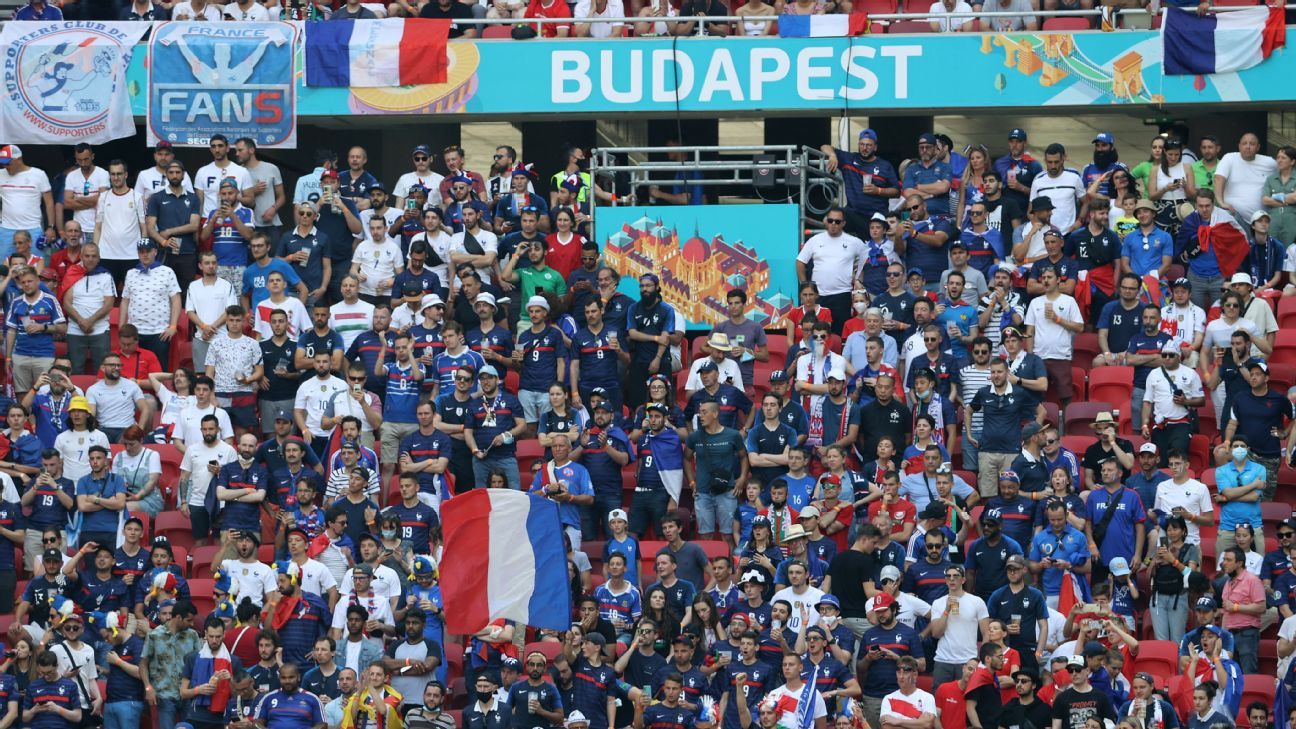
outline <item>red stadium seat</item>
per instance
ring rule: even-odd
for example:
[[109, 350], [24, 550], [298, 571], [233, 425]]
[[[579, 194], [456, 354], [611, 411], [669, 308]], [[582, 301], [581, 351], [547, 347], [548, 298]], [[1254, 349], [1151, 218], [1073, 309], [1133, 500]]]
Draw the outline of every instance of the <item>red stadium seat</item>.
[[1296, 365], [1296, 330], [1281, 329], [1276, 333], [1274, 349], [1268, 361], [1271, 364], [1275, 363]]
[[1261, 507], [1262, 519], [1264, 523], [1266, 532], [1271, 532], [1277, 524], [1291, 517], [1293, 512], [1292, 505], [1287, 503], [1273, 502], [1261, 502]]
[[1109, 402], [1092, 400], [1083, 402], [1074, 402], [1065, 410], [1063, 425], [1063, 432], [1067, 435], [1088, 435], [1092, 434], [1091, 425], [1099, 412], [1111, 412], [1115, 407]]
[[[888, 29], [888, 35], [897, 34], [908, 34], [929, 33], [933, 32], [930, 24], [926, 21], [900, 20], [892, 22]], [[924, 7], [920, 10], [915, 12], [926, 12], [931, 5], [923, 3]]]
[[1146, 671], [1155, 675], [1171, 676], [1179, 673], [1178, 652], [1178, 647], [1173, 641], [1165, 640], [1140, 641], [1138, 654], [1134, 659], [1134, 672]]
[[1199, 434], [1195, 434], [1191, 436], [1189, 448], [1189, 464], [1191, 469], [1196, 473], [1200, 473], [1212, 467], [1212, 462], [1210, 442], [1207, 437]]
[[[1131, 403], [1132, 385], [1134, 374], [1133, 366], [1106, 366], [1091, 370], [1089, 374], [1088, 391], [1088, 401], [1103, 401], [1111, 403]], [[1129, 407], [1122, 407], [1118, 405], [1123, 413], [1128, 413]]]
[[199, 617], [203, 617], [214, 610], [214, 581], [210, 578], [197, 578], [187, 581], [190, 589], [191, 600], [198, 610]]
[[218, 545], [206, 545], [206, 546], [194, 548], [191, 557], [191, 562], [188, 573], [191, 577], [198, 578], [206, 578], [211, 576], [213, 559], [220, 548]]
[[485, 27], [482, 32], [481, 39], [511, 39], [512, 26], [504, 25], [491, 25]]
[[1043, 31], [1080, 31], [1091, 30], [1092, 26], [1088, 18], [1080, 17], [1051, 17], [1044, 20]]
[[1097, 441], [1096, 437], [1090, 434], [1078, 433], [1065, 435], [1061, 439], [1062, 446], [1077, 456], [1077, 458], [1082, 458], [1085, 451]]
[[1296, 384], [1296, 365], [1281, 363], [1272, 363], [1269, 367], [1270, 387], [1280, 393], [1284, 393], [1294, 384]]
[[1254, 701], [1258, 701], [1267, 706], [1272, 706], [1275, 694], [1275, 680], [1274, 675], [1250, 674], [1244, 674], [1244, 686], [1241, 704], [1241, 712], [1245, 715], [1246, 707]]
[[1296, 297], [1284, 297], [1279, 300], [1276, 316], [1280, 330], [1289, 329], [1296, 329]]
[[1275, 676], [1277, 672], [1278, 657], [1277, 648], [1277, 640], [1271, 639], [1262, 639], [1259, 644], [1258, 659], [1258, 671], [1263, 674]]
[[562, 649], [562, 643], [551, 641], [540, 641], [536, 642], [527, 643], [524, 648], [523, 655], [535, 651], [541, 652], [551, 662], [561, 655]]
[[700, 541], [696, 542], [703, 550], [709, 560], [722, 556], [732, 556], [731, 550], [726, 542], [717, 540], [709, 540], [705, 541]]
[[178, 545], [193, 550], [194, 540], [190, 519], [178, 511], [165, 511], [158, 514], [155, 521], [155, 533], [162, 536], [166, 536], [173, 546]]
[[1092, 361], [1100, 352], [1098, 336], [1095, 332], [1082, 332], [1074, 336], [1072, 344], [1074, 356], [1072, 361], [1086, 370], [1090, 369]]
[[129, 513], [130, 517], [138, 518], [143, 523], [143, 533], [142, 540], [145, 545], [150, 541], [150, 529], [151, 519], [147, 513], [142, 511], [133, 511]]
[[98, 375], [71, 375], [72, 384], [76, 387], [79, 388], [83, 391], [87, 390], [99, 380]]
[[896, 13], [898, 6], [896, 0], [862, 0], [852, 5], [852, 12], [863, 12], [870, 15]]

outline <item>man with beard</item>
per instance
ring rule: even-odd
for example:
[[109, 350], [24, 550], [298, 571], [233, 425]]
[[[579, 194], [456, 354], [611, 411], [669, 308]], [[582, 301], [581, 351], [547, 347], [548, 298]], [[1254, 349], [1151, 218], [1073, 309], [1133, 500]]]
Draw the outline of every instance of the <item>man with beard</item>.
[[1036, 697], [1036, 692], [1039, 687], [1039, 680], [1036, 672], [1024, 669], [1013, 672], [1015, 697], [1004, 706], [1000, 720], [1001, 726], [1018, 727], [1022, 729], [1049, 729], [1052, 725], [1052, 710], [1048, 704]]
[[[455, 718], [444, 709], [444, 704], [447, 691], [446, 687], [438, 681], [428, 681], [423, 690], [421, 704], [409, 710], [404, 719], [406, 729], [456, 729]], [[548, 687], [553, 688], [552, 684], [547, 683]], [[335, 725], [330, 722], [330, 727]]]
[[829, 172], [840, 170], [845, 182], [848, 206], [845, 212], [847, 231], [861, 237], [867, 235], [869, 221], [874, 213], [887, 213], [889, 199], [899, 196], [901, 184], [891, 163], [877, 155], [878, 137], [874, 129], [864, 129], [859, 134], [856, 153], [838, 149], [826, 144], [819, 149], [827, 158], [827, 168]]
[[352, 201], [361, 211], [369, 207], [370, 199], [367, 193], [371, 187], [380, 183], [374, 175], [364, 168], [368, 160], [365, 148], [358, 146], [352, 146], [347, 153], [348, 169], [338, 172], [339, 195]]
[[279, 674], [279, 689], [266, 694], [259, 705], [256, 714], [257, 724], [268, 729], [301, 729], [305, 727], [319, 726], [324, 723], [322, 706], [319, 698], [309, 692], [300, 689], [301, 672], [298, 664], [289, 662], [281, 666]]
[[179, 497], [180, 511], [190, 519], [196, 546], [205, 546], [209, 533], [214, 534], [214, 512], [215, 494], [211, 492], [211, 485], [221, 466], [237, 460], [237, 454], [234, 448], [220, 439], [220, 427], [218, 418], [213, 414], [202, 416], [200, 425], [201, 443], [192, 443], [186, 450], [181, 464]]
[[512, 709], [512, 725], [519, 728], [555, 726], [563, 721], [563, 706], [558, 690], [547, 678], [547, 660], [544, 654], [538, 651], [532, 651], [527, 654], [525, 660], [526, 677], [509, 687], [505, 687], [509, 694], [507, 703]]
[[1007, 144], [1009, 152], [994, 161], [994, 168], [1002, 182], [1003, 198], [1016, 202], [1018, 208], [1024, 207], [1029, 199], [1031, 183], [1044, 170], [1039, 162], [1033, 158], [1027, 150], [1028, 136], [1023, 128], [1015, 128], [1010, 131]]
[[1007, 627], [1007, 644], [1019, 652], [1022, 666], [1031, 671], [1037, 670], [1044, 642], [1048, 634], [1048, 611], [1044, 594], [1026, 582], [1027, 562], [1020, 554], [1008, 557], [1005, 564], [1007, 584], [994, 591], [986, 601], [989, 618], [1002, 620]]
[[931, 133], [923, 133], [918, 140], [918, 148], [919, 158], [905, 170], [903, 184], [903, 194], [909, 201], [910, 206], [914, 204], [912, 198], [917, 195], [920, 201], [926, 200], [930, 213], [937, 216], [946, 216], [950, 214], [948, 194], [952, 186], [953, 172], [949, 165], [939, 160], [937, 154], [937, 137]]
[[1221, 146], [1218, 139], [1215, 135], [1203, 135], [1200, 139], [1199, 144], [1200, 158], [1191, 164], [1196, 190], [1209, 189], [1214, 190], [1214, 173], [1220, 161]]
[[594, 492], [593, 506], [582, 510], [583, 522], [582, 530], [586, 539], [595, 539], [600, 528], [609, 533], [607, 526], [608, 515], [613, 511], [620, 508], [622, 501], [621, 469], [634, 459], [634, 452], [627, 435], [613, 420], [614, 407], [608, 399], [601, 399], [593, 408], [593, 422], [582, 435], [583, 441], [579, 460], [588, 472]]
[[674, 308], [663, 300], [659, 291], [660, 281], [655, 274], [646, 274], [640, 278], [640, 301], [631, 306], [628, 316], [629, 330], [626, 338], [631, 356], [625, 391], [627, 404], [632, 410], [645, 402], [648, 376], [660, 373], [669, 374], [670, 364], [668, 353], [669, 347], [682, 339], [683, 332], [675, 328], [676, 317]]
[[[278, 600], [277, 585], [274, 568], [258, 561], [259, 534], [251, 530], [244, 530], [236, 533], [228, 533], [228, 541], [233, 542], [238, 559], [225, 559], [218, 562], [222, 573], [231, 577], [238, 586], [235, 592], [240, 600], [249, 599], [259, 607]], [[223, 550], [228, 551], [228, 543]]]
[[[357, 671], [352, 668], [343, 667], [338, 670], [338, 687], [340, 694], [337, 698], [328, 702], [324, 709], [323, 716], [325, 723], [330, 727], [340, 727], [344, 715], [343, 710], [347, 702], [357, 689], [358, 682]], [[453, 729], [453, 723], [448, 728], [442, 724], [431, 724], [429, 725], [417, 725], [424, 729], [429, 726], [439, 729]], [[409, 721], [407, 715], [407, 726], [413, 729], [416, 725]], [[440, 697], [443, 701], [445, 693], [443, 688]], [[436, 707], [439, 713], [441, 703], [436, 703]], [[440, 712], [439, 716], [449, 718], [446, 714]], [[425, 693], [425, 702], [429, 699]], [[434, 705], [428, 704], [429, 708]]]
[[1098, 183], [1097, 191], [1103, 196], [1110, 197], [1113, 191], [1111, 177], [1116, 169], [1129, 169], [1123, 164], [1118, 161], [1119, 155], [1114, 143], [1114, 136], [1108, 132], [1099, 132], [1092, 141], [1094, 147], [1093, 162], [1085, 166], [1082, 172], [1083, 183], [1087, 189], [1092, 189], [1095, 183]]
[[1084, 729], [1089, 719], [1096, 719], [1100, 722], [1108, 721], [1115, 722], [1117, 718], [1115, 710], [1107, 693], [1095, 689], [1089, 682], [1090, 671], [1084, 656], [1071, 656], [1068, 660], [1067, 667], [1071, 680], [1071, 686], [1057, 694], [1052, 705], [1052, 729]]
[[415, 609], [407, 612], [404, 619], [405, 637], [403, 641], [391, 643], [386, 650], [383, 665], [393, 677], [391, 681], [393, 688], [402, 695], [404, 706], [417, 707], [421, 702], [420, 691], [428, 682], [428, 676], [434, 673], [442, 661], [442, 648], [437, 642], [426, 638], [424, 632], [426, 617], [422, 611]]

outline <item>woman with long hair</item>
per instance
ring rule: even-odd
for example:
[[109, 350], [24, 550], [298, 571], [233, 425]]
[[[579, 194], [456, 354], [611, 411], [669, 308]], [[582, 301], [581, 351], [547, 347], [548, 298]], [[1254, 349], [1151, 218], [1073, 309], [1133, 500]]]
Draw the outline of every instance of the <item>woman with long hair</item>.
[[1141, 197], [1138, 181], [1124, 168], [1118, 167], [1112, 171], [1111, 182], [1112, 195], [1109, 200], [1109, 226], [1114, 230], [1117, 219], [1124, 215], [1124, 210], [1121, 203], [1126, 193], [1133, 193], [1136, 199]]
[[666, 589], [658, 585], [651, 587], [644, 593], [642, 618], [650, 619], [657, 625], [658, 634], [664, 636], [674, 636], [679, 634], [680, 628], [680, 619], [668, 605]]
[[90, 408], [88, 400], [83, 396], [74, 396], [68, 406], [68, 429], [58, 435], [54, 443], [54, 448], [59, 451], [63, 459], [63, 476], [76, 484], [81, 477], [90, 474], [88, 455], [90, 447], [97, 445], [111, 452], [111, 445], [107, 436], [97, 428], [97, 421]]
[[[1087, 507], [1082, 497], [1074, 492], [1074, 482], [1069, 467], [1064, 464], [1057, 464], [1049, 471], [1048, 489], [1020, 494], [1034, 501], [1044, 501], [1046, 505], [1055, 501], [1063, 503], [1066, 508], [1066, 517], [1069, 525], [1082, 530], [1087, 522]], [[1036, 507], [1034, 527], [1036, 532], [1042, 531], [1048, 525], [1045, 506]]]
[[1164, 148], [1160, 164], [1152, 167], [1146, 183], [1149, 197], [1156, 207], [1156, 223], [1174, 236], [1178, 233], [1181, 222], [1179, 206], [1186, 201], [1194, 199], [1196, 193], [1195, 178], [1188, 163], [1184, 162], [1182, 156], [1183, 144], [1180, 140], [1172, 138], [1164, 141]]
[[967, 164], [964, 169], [959, 188], [957, 192], [955, 224], [960, 228], [966, 223], [966, 212], [969, 205], [984, 200], [984, 186], [983, 175], [991, 169], [991, 162], [987, 148], [983, 145], [978, 144], [969, 148], [967, 152]]
[[1132, 698], [1118, 708], [1117, 713], [1123, 723], [1127, 717], [1136, 720], [1138, 729], [1145, 727], [1168, 727], [1177, 724], [1178, 720], [1172, 705], [1157, 693], [1155, 678], [1148, 672], [1139, 672], [1134, 674], [1131, 684]]
[[799, 342], [800, 322], [807, 316], [814, 315], [818, 320], [832, 324], [832, 315], [830, 310], [819, 304], [820, 295], [817, 284], [812, 281], [805, 281], [800, 286], [798, 292], [800, 304], [789, 312], [785, 317], [787, 342], [791, 343]]
[[768, 517], [757, 516], [752, 522], [751, 537], [739, 557], [737, 574], [744, 575], [750, 570], [755, 570], [763, 574], [768, 592], [778, 565], [786, 556], [773, 537], [771, 524]]
[[10, 651], [12, 655], [7, 655], [0, 665], [0, 672], [14, 677], [16, 681], [20, 702], [26, 694], [29, 684], [37, 678], [36, 656], [38, 649], [36, 642], [23, 631], [11, 645]]
[[541, 415], [537, 428], [539, 442], [545, 449], [546, 458], [553, 457], [550, 450], [555, 434], [567, 434], [574, 448], [579, 442], [580, 434], [584, 429], [589, 417], [584, 410], [573, 410], [570, 395], [565, 385], [557, 381], [548, 386], [547, 392], [550, 406], [550, 410]]
[[124, 480], [127, 490], [127, 512], [142, 511], [153, 517], [162, 511], [164, 506], [159, 484], [162, 469], [160, 455], [155, 451], [143, 447], [143, 441], [147, 434], [137, 425], [131, 425], [122, 433], [121, 442], [125, 448], [111, 459], [111, 471]]
[[692, 604], [692, 616], [689, 624], [683, 627], [684, 632], [695, 636], [694, 645], [702, 650], [697, 655], [705, 654], [710, 651], [717, 641], [727, 640], [727, 634], [723, 625], [720, 620], [720, 615], [714, 600], [708, 592], [701, 592], [696, 595]]
[[578, 229], [574, 211], [569, 208], [563, 207], [556, 210], [553, 214], [554, 231], [546, 237], [548, 252], [546, 256], [546, 264], [558, 272], [564, 279], [580, 265], [580, 255], [587, 240]]
[[1296, 146], [1282, 146], [1274, 156], [1278, 170], [1266, 180], [1261, 200], [1265, 210], [1270, 216], [1271, 222], [1270, 235], [1277, 239], [1285, 246], [1289, 246], [1296, 242], [1296, 175], [1293, 175], [1293, 169], [1296, 165]]
[[[1164, 153], [1168, 140], [1166, 135], [1158, 134], [1152, 138], [1149, 144], [1149, 155], [1147, 159], [1134, 166], [1129, 172], [1131, 176], [1138, 184], [1137, 190], [1141, 190], [1150, 194], [1152, 188], [1149, 183], [1150, 176], [1155, 168], [1163, 164]], [[1144, 194], [1140, 197], [1151, 197], [1147, 194]]]
[[[196, 397], [193, 392], [195, 373], [191, 368], [180, 367], [174, 373], [152, 372], [148, 376], [151, 387], [161, 405], [158, 422], [163, 432], [162, 442], [170, 442], [175, 425], [179, 422], [180, 414], [187, 408], [196, 404]], [[169, 381], [173, 390], [164, 384]]]
[[662, 403], [668, 408], [670, 413], [667, 418], [667, 425], [674, 427], [682, 440], [687, 438], [688, 432], [685, 427], [686, 419], [683, 410], [675, 402], [672, 391], [672, 382], [667, 376], [660, 374], [650, 376], [647, 385], [647, 402], [637, 408], [631, 420], [632, 426], [628, 435], [631, 443], [636, 443], [647, 429], [646, 406], [655, 403]]

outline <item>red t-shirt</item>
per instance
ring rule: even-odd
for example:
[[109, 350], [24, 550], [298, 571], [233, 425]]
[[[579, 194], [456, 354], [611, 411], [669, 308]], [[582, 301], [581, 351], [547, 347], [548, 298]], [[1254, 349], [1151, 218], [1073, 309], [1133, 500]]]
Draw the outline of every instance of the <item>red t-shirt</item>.
[[[571, 8], [562, 0], [555, 0], [547, 7], [539, 0], [531, 0], [525, 14], [525, 18], [572, 18]], [[571, 24], [555, 24], [547, 23], [537, 27], [540, 37], [547, 38], [557, 37], [557, 31], [559, 27], [566, 27], [570, 32]]]
[[257, 649], [257, 635], [260, 629], [249, 626], [243, 626], [226, 631], [223, 641], [226, 648], [246, 666], [255, 665], [260, 659]]
[[863, 331], [865, 328], [865, 322], [863, 318], [858, 316], [849, 318], [843, 325], [841, 338], [844, 343], [850, 335], [858, 331]]
[[966, 698], [957, 681], [949, 681], [936, 688], [934, 698], [939, 714], [941, 726], [945, 729], [967, 729]]
[[558, 272], [565, 282], [572, 272], [580, 266], [580, 258], [585, 238], [577, 233], [573, 233], [571, 239], [565, 244], [559, 242], [557, 233], [551, 233], [546, 238], [548, 249], [545, 260], [546, 264]]
[[159, 361], [153, 352], [138, 346], [135, 353], [128, 357], [120, 352], [115, 352], [121, 357], [122, 363], [121, 377], [137, 380], [137, 384], [142, 381], [147, 381], [150, 373], [163, 371]]
[[[915, 506], [906, 499], [901, 499], [887, 507], [887, 511], [893, 523], [891, 534], [897, 534], [903, 531], [906, 523], [916, 524], [917, 511]], [[870, 522], [882, 509], [884, 505], [880, 499], [869, 504], [868, 509], [868, 514]]]
[[[846, 527], [829, 536], [836, 544], [839, 553], [846, 551], [849, 547], [848, 539], [849, 529], [853, 519], [854, 506], [839, 499], [838, 503], [841, 507], [834, 521], [842, 524]], [[826, 507], [823, 502], [815, 502], [815, 506], [823, 513], [830, 511], [832, 507]]]
[[819, 321], [831, 324], [832, 320], [831, 311], [821, 305], [816, 305], [816, 311], [808, 310], [804, 305], [793, 308], [789, 313], [786, 318], [795, 325], [799, 327], [802, 320], [807, 314], [813, 313]]

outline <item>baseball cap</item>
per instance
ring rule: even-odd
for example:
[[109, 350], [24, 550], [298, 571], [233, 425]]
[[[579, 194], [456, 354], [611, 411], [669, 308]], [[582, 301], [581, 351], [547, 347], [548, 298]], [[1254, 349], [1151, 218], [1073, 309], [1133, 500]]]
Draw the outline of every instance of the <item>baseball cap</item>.
[[414, 147], [412, 154], [419, 154], [419, 153], [431, 155], [431, 147], [426, 144], [421, 144]]
[[493, 307], [497, 307], [497, 301], [494, 295], [488, 292], [481, 292], [474, 298], [474, 303], [487, 303]]
[[493, 365], [487, 364], [481, 368], [478, 374], [478, 378], [489, 376], [497, 378], [500, 376], [497, 369]]
[[827, 373], [825, 380], [832, 380], [845, 381], [846, 377], [844, 370], [839, 367], [835, 367]]
[[814, 518], [818, 518], [820, 515], [818, 508], [812, 505], [808, 505], [798, 513], [798, 519]]
[[887, 581], [888, 580], [899, 581], [902, 576], [900, 569], [894, 565], [888, 565], [882, 568], [879, 577], [879, 582]]
[[1026, 559], [1021, 555], [1015, 554], [1010, 556], [1009, 556], [1005, 563], [1005, 566], [1019, 566], [1024, 568], [1026, 565]]
[[1026, 424], [1022, 429], [1022, 438], [1030, 438], [1037, 434], [1042, 430], [1042, 426], [1038, 423], [1032, 421]]
[[776, 382], [785, 382], [789, 379], [786, 371], [779, 369], [771, 372], [769, 376], [769, 380], [771, 383]]
[[1000, 472], [999, 477], [999, 481], [1003, 482], [1005, 481], [1020, 484], [1021, 482], [1020, 476], [1014, 471], [1010, 470]]
[[1002, 524], [1002, 517], [995, 511], [987, 510], [982, 513], [980, 520], [982, 524], [991, 523]]
[[1191, 290], [1192, 287], [1190, 281], [1185, 277], [1181, 277], [1174, 280], [1171, 285], [1171, 288], [1182, 287]]
[[601, 647], [606, 645], [606, 638], [600, 633], [596, 632], [592, 632], [585, 635], [584, 642], [591, 642]]
[[14, 159], [18, 159], [22, 157], [22, 152], [19, 146], [13, 144], [0, 146], [0, 166], [6, 166]]
[[293, 420], [292, 416], [286, 411], [282, 409], [275, 410], [274, 419], [275, 421], [282, 420], [289, 422], [292, 422]]
[[920, 144], [929, 144], [934, 145], [938, 142], [936, 137], [933, 133], [927, 132], [929, 133], [924, 133], [919, 137], [918, 142]]
[[1109, 132], [1101, 132], [1096, 135], [1092, 141], [1094, 143], [1098, 143], [1115, 144], [1114, 136]]
[[594, 410], [602, 410], [608, 412], [615, 413], [616, 410], [611, 402], [606, 399], [602, 399], [592, 406]]
[[925, 275], [921, 268], [915, 267], [910, 267], [906, 273], [906, 279], [915, 275], [922, 277], [925, 279]]
[[1113, 576], [1119, 577], [1130, 575], [1130, 568], [1127, 560], [1122, 557], [1114, 557], [1109, 564], [1109, 570]]
[[355, 565], [353, 575], [364, 575], [372, 577], [373, 575], [373, 566], [363, 563]]
[[967, 244], [961, 239], [957, 239], [950, 244], [950, 250], [953, 250], [955, 248], [959, 248], [967, 251]]
[[343, 440], [340, 446], [341, 449], [360, 450], [360, 446], [356, 441], [351, 439]]
[[698, 373], [711, 372], [718, 372], [718, 366], [713, 360], [708, 359], [699, 366]]
[[321, 174], [321, 180], [328, 179], [338, 179], [338, 174], [336, 170], [330, 169], [324, 169]]
[[1139, 454], [1148, 453], [1148, 454], [1157, 455], [1159, 451], [1155, 443], [1147, 442], [1141, 445], [1138, 451]]
[[816, 604], [816, 606], [823, 605], [831, 605], [840, 609], [840, 600], [834, 595], [825, 593]]
[[501, 668], [515, 671], [520, 671], [522, 666], [518, 659], [510, 656], [505, 656], [501, 661]]
[[1180, 355], [1180, 349], [1176, 341], [1170, 340], [1163, 345], [1161, 349], [1161, 354], [1169, 354]]
[[1084, 668], [1086, 665], [1084, 657], [1081, 655], [1073, 655], [1067, 658], [1067, 668]]
[[42, 555], [42, 561], [56, 561], [61, 563], [63, 560], [63, 554], [57, 549], [51, 548], [45, 550]]
[[896, 604], [895, 598], [888, 593], [880, 592], [873, 599], [870, 611], [875, 611], [888, 609], [892, 607]]
[[943, 503], [935, 502], [931, 502], [925, 506], [919, 516], [919, 518], [926, 519], [944, 519], [947, 515], [947, 508]]
[[623, 509], [613, 509], [608, 514], [607, 519], [608, 521], [617, 520], [628, 521], [628, 517], [627, 512]]
[[1008, 135], [1008, 140], [1016, 140], [1027, 141], [1027, 134], [1025, 130], [1021, 128], [1013, 128]]
[[1218, 604], [1212, 596], [1206, 595], [1197, 600], [1194, 606], [1195, 610], [1202, 611], [1213, 611], [1218, 609]]
[[1268, 365], [1263, 360], [1252, 358], [1246, 363], [1246, 367], [1253, 370], [1258, 369], [1267, 374], [1269, 371]]
[[421, 301], [423, 290], [422, 284], [416, 280], [409, 280], [404, 283], [402, 287], [402, 296], [407, 300], [413, 299]]
[[1100, 656], [1106, 654], [1106, 649], [1099, 641], [1089, 641], [1084, 644], [1083, 651], [1084, 657]]
[[144, 237], [146, 238], [140, 238], [137, 242], [137, 250], [156, 249], [158, 244], [150, 238]]
[[876, 132], [871, 128], [866, 128], [859, 133], [858, 138], [861, 139], [870, 139], [874, 141], [878, 141], [878, 136]]
[[1249, 218], [1249, 223], [1253, 224], [1261, 218], [1270, 218], [1269, 213], [1262, 208], [1257, 210], [1253, 212]]

